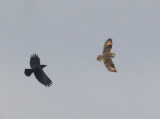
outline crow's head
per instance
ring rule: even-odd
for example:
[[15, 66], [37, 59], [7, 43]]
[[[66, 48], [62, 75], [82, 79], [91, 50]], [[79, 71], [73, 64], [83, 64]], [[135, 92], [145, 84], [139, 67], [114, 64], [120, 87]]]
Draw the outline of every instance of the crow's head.
[[41, 68], [43, 68], [47, 66], [48, 65], [41, 65]]

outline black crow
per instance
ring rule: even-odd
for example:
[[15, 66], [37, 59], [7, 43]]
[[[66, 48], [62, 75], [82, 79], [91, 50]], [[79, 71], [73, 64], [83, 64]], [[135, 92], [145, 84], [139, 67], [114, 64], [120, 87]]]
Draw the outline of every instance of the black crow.
[[48, 77], [43, 70], [43, 68], [47, 66], [48, 65], [40, 65], [40, 59], [37, 54], [33, 54], [32, 56], [31, 54], [30, 63], [31, 69], [25, 69], [24, 74], [25, 72], [25, 75], [29, 77], [33, 72], [38, 81], [47, 87], [51, 86], [52, 82]]

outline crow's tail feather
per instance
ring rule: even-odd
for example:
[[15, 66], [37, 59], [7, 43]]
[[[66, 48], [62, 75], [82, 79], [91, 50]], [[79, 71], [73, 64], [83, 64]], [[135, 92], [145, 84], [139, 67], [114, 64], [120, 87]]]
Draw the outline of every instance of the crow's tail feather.
[[25, 73], [26, 76], [30, 76], [33, 72], [33, 70], [31, 69], [25, 69], [24, 73]]

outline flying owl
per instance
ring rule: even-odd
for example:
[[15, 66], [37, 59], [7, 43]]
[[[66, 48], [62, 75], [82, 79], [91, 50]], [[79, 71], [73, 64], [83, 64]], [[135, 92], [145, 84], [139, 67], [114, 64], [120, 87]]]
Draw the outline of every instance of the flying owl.
[[47, 87], [51, 86], [52, 82], [48, 77], [43, 70], [43, 68], [47, 66], [48, 65], [40, 65], [40, 59], [37, 54], [33, 54], [32, 56], [31, 54], [30, 63], [31, 69], [25, 69], [24, 74], [25, 72], [25, 75], [29, 77], [33, 72], [38, 81]]
[[112, 46], [112, 39], [110, 38], [105, 42], [102, 55], [99, 55], [97, 58], [97, 60], [101, 62], [103, 60], [105, 66], [109, 71], [113, 72], [117, 72], [117, 71], [114, 64], [113, 63], [111, 58], [114, 58], [115, 57], [115, 53], [113, 53], [111, 52]]

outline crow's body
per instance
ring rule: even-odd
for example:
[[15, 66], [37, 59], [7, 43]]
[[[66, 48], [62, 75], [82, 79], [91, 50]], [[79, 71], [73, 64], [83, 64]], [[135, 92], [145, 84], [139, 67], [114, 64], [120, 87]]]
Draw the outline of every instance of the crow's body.
[[33, 72], [35, 76], [38, 81], [47, 87], [48, 85], [48, 87], [51, 86], [52, 82], [48, 77], [43, 70], [43, 68], [47, 66], [48, 65], [40, 65], [40, 60], [38, 56], [39, 55], [34, 54], [31, 56], [30, 63], [31, 69], [25, 69], [24, 73], [25, 73], [26, 76], [30, 76]]

